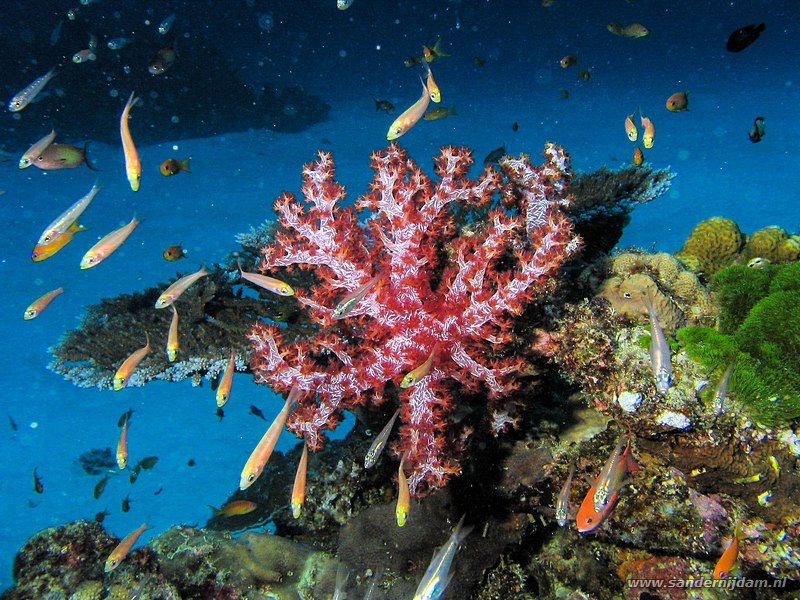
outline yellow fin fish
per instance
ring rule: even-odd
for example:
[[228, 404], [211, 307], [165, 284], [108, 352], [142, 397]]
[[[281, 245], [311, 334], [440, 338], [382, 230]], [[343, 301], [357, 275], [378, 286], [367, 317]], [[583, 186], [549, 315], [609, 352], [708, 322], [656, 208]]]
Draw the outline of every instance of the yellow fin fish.
[[633, 142], [637, 141], [638, 137], [638, 131], [633, 121], [634, 112], [626, 117], [625, 122], [625, 131], [627, 136], [629, 140]]
[[56, 136], [56, 131], [52, 129], [51, 133], [45, 136], [32, 145], [23, 155], [20, 159], [19, 164], [19, 168], [22, 169], [26, 168], [32, 165], [34, 160], [52, 143]]
[[119, 469], [123, 470], [126, 468], [128, 460], [127, 438], [128, 424], [128, 419], [126, 418], [123, 424], [118, 441], [116, 452], [116, 458]]
[[174, 302], [190, 287], [201, 278], [210, 274], [203, 265], [198, 271], [182, 277], [168, 287], [159, 297], [155, 303], [155, 309], [161, 309], [166, 308]]
[[427, 72], [427, 78], [425, 86], [427, 88], [431, 101], [435, 103], [441, 103], [441, 94], [440, 90], [433, 77], [431, 68], [427, 62], [423, 62], [424, 66]]
[[433, 363], [435, 355], [438, 349], [438, 344], [436, 344], [428, 357], [424, 362], [414, 369], [406, 374], [400, 383], [400, 387], [404, 389], [415, 385], [429, 373]]
[[146, 345], [135, 351], [125, 359], [116, 372], [113, 379], [113, 387], [115, 391], [119, 391], [126, 386], [132, 374], [138, 365], [151, 350], [148, 333], [146, 331]]
[[168, 339], [166, 349], [166, 354], [170, 362], [175, 361], [179, 347], [179, 339], [178, 332], [179, 318], [177, 310], [174, 304], [171, 307], [173, 314], [168, 333]]
[[308, 446], [304, 439], [303, 444], [303, 449], [296, 473], [293, 486], [291, 498], [291, 506], [293, 517], [297, 520], [300, 516], [305, 499], [306, 491], [308, 452]]
[[30, 320], [38, 317], [45, 308], [50, 304], [52, 300], [64, 291], [63, 287], [58, 288], [48, 292], [41, 296], [28, 306], [24, 312], [23, 317], [26, 320]]
[[294, 290], [290, 285], [278, 279], [257, 273], [247, 272], [243, 271], [240, 263], [238, 263], [241, 278], [273, 293], [283, 296], [294, 296]]
[[216, 396], [217, 407], [220, 408], [224, 406], [228, 401], [230, 396], [233, 375], [235, 371], [235, 354], [232, 350], [229, 359], [217, 389]]
[[129, 117], [131, 109], [139, 99], [135, 97], [135, 92], [132, 92], [123, 110], [120, 121], [120, 134], [123, 146], [126, 170], [127, 177], [131, 188], [134, 192], [139, 191], [141, 172], [141, 166], [137, 150], [134, 144], [129, 127]]
[[261, 474], [273, 451], [287, 420], [292, 406], [300, 394], [300, 389], [295, 385], [289, 393], [284, 405], [249, 457], [242, 471], [240, 478], [240, 490], [244, 490], [251, 486]]
[[650, 118], [645, 117], [640, 114], [640, 118], [643, 129], [642, 141], [645, 149], [649, 149], [653, 147], [654, 140], [655, 134], [655, 127]]
[[100, 189], [96, 182], [89, 192], [70, 206], [45, 228], [37, 241], [37, 245], [43, 246], [51, 243], [60, 235], [68, 231], [87, 208]]
[[396, 507], [396, 522], [399, 527], [403, 527], [406, 523], [410, 507], [410, 492], [407, 479], [404, 470], [404, 462], [407, 456], [407, 452], [401, 458], [398, 470], [398, 495]]
[[400, 137], [410, 130], [422, 117], [428, 108], [431, 98], [428, 90], [424, 83], [422, 85], [422, 95], [414, 104], [405, 111], [393, 122], [388, 131], [387, 136], [387, 140], [391, 141]]
[[142, 524], [139, 528], [128, 534], [115, 548], [108, 557], [104, 566], [104, 571], [108, 573], [114, 570], [125, 558], [142, 533], [148, 528], [146, 524]]
[[80, 269], [86, 269], [94, 267], [104, 260], [120, 247], [127, 239], [140, 222], [134, 216], [130, 222], [124, 226], [108, 234], [95, 244], [83, 257], [80, 264]]

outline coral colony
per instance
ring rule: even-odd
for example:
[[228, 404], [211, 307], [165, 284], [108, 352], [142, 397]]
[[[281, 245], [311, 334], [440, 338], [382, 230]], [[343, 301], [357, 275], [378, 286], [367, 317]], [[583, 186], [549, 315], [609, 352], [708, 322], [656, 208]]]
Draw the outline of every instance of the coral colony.
[[[476, 180], [466, 177], [473, 160], [468, 148], [447, 146], [434, 161], [437, 181], [430, 179], [399, 145], [392, 144], [370, 157], [375, 174], [369, 190], [353, 207], [341, 206], [346, 190], [334, 180], [334, 159], [325, 151], [303, 169], [302, 202], [286, 192], [274, 202], [279, 225], [274, 242], [264, 247], [260, 270], [311, 268], [319, 284], [295, 292], [319, 328], [313, 338], [288, 341], [279, 325], [258, 321], [247, 335], [255, 348], [252, 364], [256, 380], [284, 393], [295, 387], [302, 393], [287, 426], [317, 451], [325, 441], [323, 430], [336, 428], [344, 410], [381, 405], [398, 383], [402, 426], [394, 454], [406, 456], [410, 490], [419, 497], [459, 472], [458, 456], [467, 433], [455, 431], [449, 420], [457, 393], [487, 391], [489, 426], [498, 433], [514, 422], [513, 409], [504, 402], [525, 362], [512, 348], [511, 322], [581, 245], [562, 209], [568, 204], [569, 157], [558, 145], [546, 144], [544, 165], [534, 168], [526, 155], [501, 160], [502, 173], [487, 167]], [[454, 210], [455, 204], [488, 209], [487, 221], [458, 228]], [[349, 303], [350, 312], [333, 309], [357, 290], [367, 290], [359, 300]]]

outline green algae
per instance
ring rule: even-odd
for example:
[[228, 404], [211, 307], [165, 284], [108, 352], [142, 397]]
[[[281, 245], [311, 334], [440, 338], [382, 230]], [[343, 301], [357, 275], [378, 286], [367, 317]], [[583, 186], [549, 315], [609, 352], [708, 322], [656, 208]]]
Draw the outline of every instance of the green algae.
[[747, 408], [757, 421], [770, 425], [800, 417], [800, 263], [792, 263], [781, 266], [770, 266], [762, 271], [740, 266], [728, 267], [716, 275], [711, 285], [716, 291], [720, 309], [718, 330], [705, 327], [687, 327], [678, 331], [677, 337], [691, 358], [703, 364], [713, 377], [719, 378], [730, 363], [734, 365], [729, 388]]

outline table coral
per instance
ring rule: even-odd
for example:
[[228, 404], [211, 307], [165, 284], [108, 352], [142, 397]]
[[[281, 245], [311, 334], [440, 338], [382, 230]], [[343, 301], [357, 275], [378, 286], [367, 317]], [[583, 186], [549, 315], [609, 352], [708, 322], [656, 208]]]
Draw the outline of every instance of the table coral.
[[[396, 453], [408, 452], [409, 485], [417, 496], [459, 472], [458, 457], [463, 438], [452, 428], [448, 417], [455, 407], [454, 385], [463, 393], [483, 392], [488, 396], [489, 423], [498, 433], [514, 422], [513, 410], [503, 400], [514, 389], [525, 362], [514, 350], [512, 320], [548, 284], [554, 282], [561, 265], [581, 245], [561, 209], [568, 204], [569, 158], [561, 148], [548, 143], [543, 167], [534, 168], [525, 155], [500, 161], [505, 176], [487, 166], [476, 181], [466, 176], [473, 161], [468, 148], [444, 147], [434, 161], [438, 181], [430, 180], [396, 143], [372, 154], [373, 182], [353, 208], [340, 205], [346, 190], [334, 180], [333, 157], [325, 151], [303, 169], [303, 204], [286, 192], [274, 202], [279, 226], [274, 242], [263, 249], [262, 272], [279, 267], [313, 269], [319, 283], [310, 289], [296, 289], [296, 296], [320, 328], [316, 336], [286, 341], [283, 329], [276, 324], [257, 322], [248, 335], [255, 348], [252, 364], [256, 380], [284, 393], [296, 385], [302, 396], [287, 426], [317, 451], [325, 440], [323, 430], [337, 427], [343, 411], [362, 405], [379, 405], [404, 375], [434, 356], [430, 370], [417, 384], [399, 392], [402, 423]], [[459, 230], [450, 205], [457, 203], [489, 208], [486, 220]], [[346, 318], [335, 319], [333, 309], [347, 295], [374, 278], [375, 282]]]

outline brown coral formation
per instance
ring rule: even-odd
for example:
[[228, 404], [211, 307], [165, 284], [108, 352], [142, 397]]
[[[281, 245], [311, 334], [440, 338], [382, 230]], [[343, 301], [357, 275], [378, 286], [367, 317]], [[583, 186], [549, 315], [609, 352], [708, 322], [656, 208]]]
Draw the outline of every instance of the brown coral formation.
[[674, 255], [691, 269], [705, 278], [709, 278], [718, 271], [728, 265], [733, 263], [738, 256], [745, 242], [745, 236], [733, 220], [722, 217], [712, 217], [697, 224], [692, 231], [681, 249]]
[[732, 264], [748, 264], [755, 259], [761, 259], [767, 262], [780, 263], [790, 262], [800, 259], [800, 235], [791, 235], [781, 228], [776, 226], [765, 227], [748, 236], [742, 233], [735, 221], [722, 217], [712, 217], [697, 224], [679, 251], [675, 255], [688, 267], [700, 276], [707, 280], [719, 270]]
[[618, 254], [610, 259], [610, 275], [600, 288], [599, 295], [609, 301], [617, 314], [632, 321], [641, 321], [647, 318], [646, 299], [650, 300], [664, 330], [670, 333], [688, 324], [712, 324], [716, 310], [707, 291], [695, 274], [688, 270], [672, 256], [666, 253], [649, 254], [635, 251], [631, 251]]

